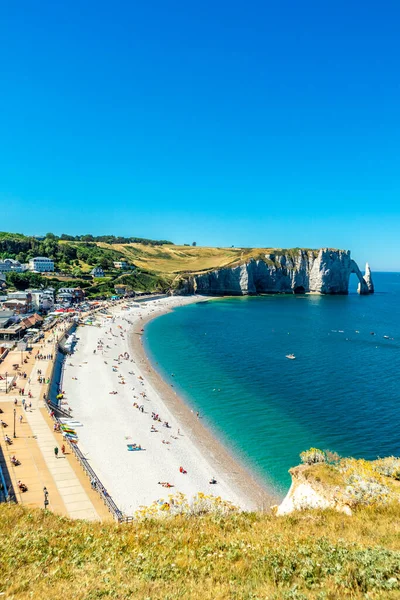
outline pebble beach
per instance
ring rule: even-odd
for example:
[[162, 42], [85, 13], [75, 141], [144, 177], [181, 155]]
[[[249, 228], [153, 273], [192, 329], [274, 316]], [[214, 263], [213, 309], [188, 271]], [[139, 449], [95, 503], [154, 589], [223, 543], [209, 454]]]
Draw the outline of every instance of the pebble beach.
[[[220, 496], [246, 511], [266, 507], [272, 503], [271, 496], [233, 457], [201, 422], [201, 417], [194, 413], [167, 383], [163, 381], [147, 358], [142, 345], [142, 337], [145, 325], [150, 319], [188, 303], [201, 301], [205, 298], [191, 296], [159, 298], [142, 303], [131, 301], [112, 306], [106, 314], [99, 313], [92, 325], [80, 326], [76, 332], [77, 342], [73, 354], [66, 358], [62, 385], [68, 407], [72, 409], [73, 419], [82, 423], [78, 430], [80, 448], [118, 506], [125, 514], [130, 515], [140, 508], [169, 495], [180, 492], [190, 499], [199, 492]], [[140, 450], [131, 450], [135, 446], [140, 446]], [[209, 483], [212, 478], [216, 480], [215, 484]]]

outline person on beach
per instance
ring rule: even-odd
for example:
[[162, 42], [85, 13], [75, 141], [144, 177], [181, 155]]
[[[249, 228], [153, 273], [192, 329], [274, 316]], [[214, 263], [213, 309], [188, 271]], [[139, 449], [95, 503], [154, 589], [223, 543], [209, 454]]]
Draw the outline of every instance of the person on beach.
[[26, 492], [28, 489], [26, 485], [19, 480], [17, 486], [18, 484], [18, 488], [23, 492]]
[[58, 453], [59, 451], [58, 447], [55, 447], [54, 450], [55, 457], [58, 458]]

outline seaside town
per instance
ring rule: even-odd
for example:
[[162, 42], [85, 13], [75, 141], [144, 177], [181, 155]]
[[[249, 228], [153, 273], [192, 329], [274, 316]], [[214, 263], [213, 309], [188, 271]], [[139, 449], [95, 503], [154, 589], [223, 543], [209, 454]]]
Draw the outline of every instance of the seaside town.
[[[141, 338], [147, 321], [178, 306], [202, 300], [199, 296], [184, 297], [152, 291], [134, 290], [115, 281], [113, 290], [93, 298], [87, 297], [88, 288], [59, 285], [64, 276], [56, 271], [56, 262], [48, 257], [35, 255], [26, 264], [10, 257], [0, 260], [2, 294], [0, 298], [0, 399], [2, 447], [0, 458], [0, 492], [3, 501], [13, 501], [30, 506], [43, 507], [56, 513], [88, 520], [129, 520], [143, 506], [157, 502], [158, 509], [163, 510], [172, 503], [162, 498], [162, 489], [191, 498], [197, 494], [217, 492], [226, 501], [234, 501], [236, 505], [252, 507], [269, 502], [269, 496], [255, 484], [252, 496], [240, 487], [249, 480], [246, 474], [231, 458], [201, 423], [199, 412], [191, 410], [178, 398], [175, 391], [156, 375], [144, 352]], [[14, 273], [41, 275], [41, 288], [13, 289]], [[135, 269], [134, 265], [122, 260], [113, 261], [112, 268], [120, 272]], [[105, 277], [101, 265], [94, 265], [89, 274], [92, 280]], [[102, 440], [112, 436], [113, 444], [105, 446]], [[57, 289], [45, 283], [57, 281]], [[176, 418], [178, 404], [180, 416]], [[233, 479], [230, 470], [237, 474]]]
[[[76, 340], [75, 330], [79, 327], [98, 325], [96, 316], [111, 317], [110, 310], [123, 306], [127, 308], [127, 302], [152, 300], [161, 297], [156, 293], [135, 292], [123, 286], [115, 285], [115, 293], [106, 298], [88, 299], [81, 287], [59, 287], [57, 291], [52, 287], [28, 288], [22, 291], [9, 289], [7, 276], [11, 273], [33, 273], [55, 276], [54, 260], [38, 255], [25, 264], [10, 258], [0, 260], [0, 413], [1, 420], [0, 467], [0, 501], [14, 501], [30, 506], [43, 507], [71, 517], [93, 520], [122, 519], [122, 514], [80, 451], [71, 418], [72, 411], [62, 399], [62, 371], [65, 366], [66, 357], [73, 353]], [[93, 278], [104, 276], [102, 268], [96, 265], [90, 273]], [[115, 261], [115, 269], [125, 269], [129, 266], [123, 261]]]

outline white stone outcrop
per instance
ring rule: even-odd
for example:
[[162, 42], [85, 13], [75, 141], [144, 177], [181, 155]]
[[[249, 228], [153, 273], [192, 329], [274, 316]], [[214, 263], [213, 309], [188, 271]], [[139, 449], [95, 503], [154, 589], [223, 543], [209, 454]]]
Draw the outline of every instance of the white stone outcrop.
[[[223, 268], [204, 273], [191, 275], [181, 280], [178, 293], [187, 294], [195, 293], [217, 295], [247, 295], [263, 293], [306, 293], [331, 294], [347, 294], [350, 274], [355, 273], [359, 280], [359, 294], [366, 294], [371, 293], [368, 285], [364, 279], [357, 265], [351, 258], [350, 251], [323, 248], [319, 250], [307, 250], [299, 249], [266, 254], [262, 259], [251, 259], [239, 266]], [[372, 282], [369, 270], [369, 280]]]
[[369, 293], [374, 293], [374, 285], [372, 279], [370, 267], [368, 261], [366, 264], [365, 270], [364, 279], [368, 288]]
[[324, 509], [331, 508], [349, 515], [353, 513], [350, 507], [343, 499], [340, 494], [331, 489], [329, 490], [315, 481], [310, 482], [305, 478], [303, 474], [307, 467], [304, 465], [289, 470], [292, 477], [292, 484], [286, 496], [280, 505], [276, 507], [275, 514], [279, 517], [296, 511], [308, 509]]

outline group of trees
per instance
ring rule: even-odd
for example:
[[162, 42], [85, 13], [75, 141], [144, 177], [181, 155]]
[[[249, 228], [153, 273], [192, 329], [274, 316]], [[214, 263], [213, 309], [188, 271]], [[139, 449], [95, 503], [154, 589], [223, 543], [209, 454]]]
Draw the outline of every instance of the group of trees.
[[[170, 241], [166, 240], [153, 240], [144, 238], [134, 237], [126, 237], [110, 235], [92, 236], [94, 235], [89, 234], [73, 236], [68, 234], [62, 233], [59, 239], [66, 241], [95, 242], [101, 242], [109, 244], [119, 244], [138, 243], [146, 245], [153, 245], [155, 246], [168, 244], [170, 245], [174, 244]], [[47, 234], [47, 236], [55, 234]], [[56, 236], [54, 236], [57, 240]]]
[[[7, 282], [10, 288], [14, 288], [19, 291], [23, 291], [29, 288], [35, 288], [40, 289], [49, 287], [53, 287], [56, 291], [62, 287], [77, 287], [77, 283], [75, 280], [67, 281], [61, 281], [56, 278], [45, 277], [40, 274], [29, 272], [20, 273], [16, 272], [9, 272], [7, 275]], [[79, 287], [89, 287], [91, 284], [91, 280], [87, 281], [79, 280]]]

